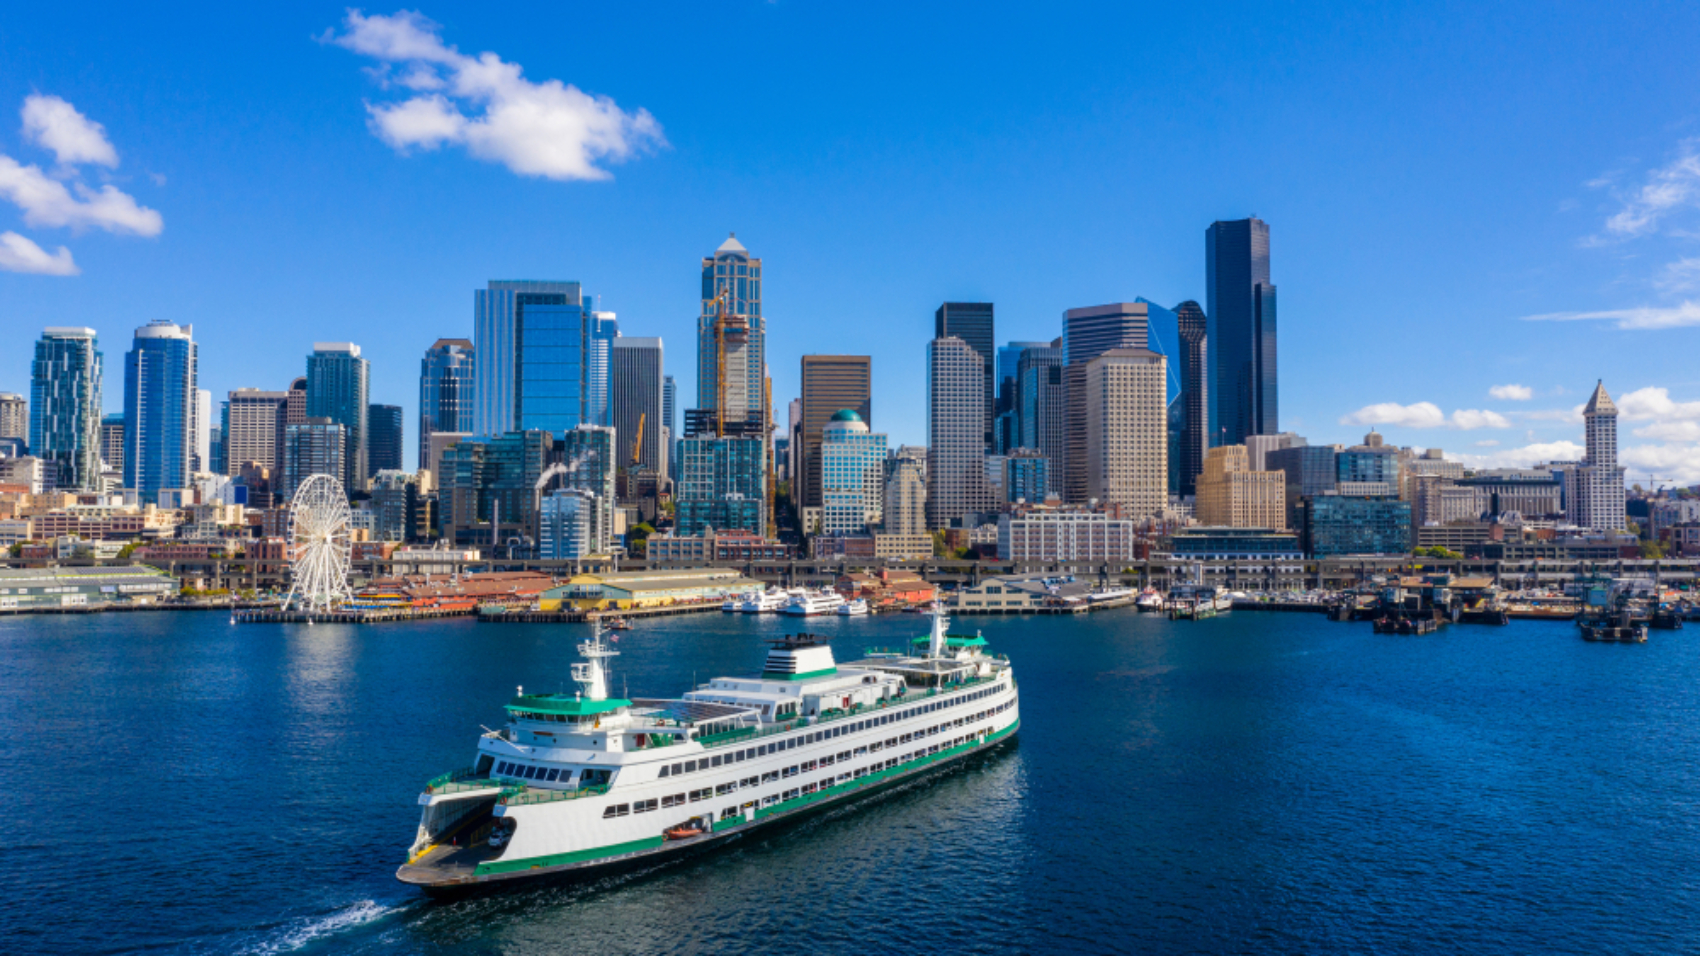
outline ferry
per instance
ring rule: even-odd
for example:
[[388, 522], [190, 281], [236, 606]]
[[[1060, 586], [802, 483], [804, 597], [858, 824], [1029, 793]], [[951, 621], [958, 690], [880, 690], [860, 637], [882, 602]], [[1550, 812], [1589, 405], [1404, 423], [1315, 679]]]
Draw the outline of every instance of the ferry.
[[983, 637], [949, 634], [947, 617], [935, 613], [930, 631], [906, 651], [838, 665], [830, 648], [807, 633], [773, 640], [759, 677], [718, 677], [676, 699], [610, 698], [608, 660], [617, 655], [597, 629], [578, 647], [584, 661], [572, 667], [577, 693], [518, 694], [507, 703], [507, 725], [479, 737], [473, 766], [431, 779], [418, 799], [423, 815], [397, 879], [437, 896], [547, 876], [581, 876], [706, 846], [916, 778], [1014, 739], [1019, 727], [1019, 700], [1012, 666], [1006, 657], [990, 655]]
[[764, 592], [754, 593], [738, 607], [742, 613], [773, 613], [779, 611], [787, 604], [807, 593], [802, 589], [783, 590], [778, 588], [772, 588]]
[[836, 609], [836, 613], [841, 616], [864, 616], [870, 614], [870, 609], [866, 600], [857, 598], [841, 605]]
[[817, 591], [806, 592], [781, 608], [780, 613], [795, 616], [808, 616], [834, 613], [846, 603], [844, 598], [837, 592], [829, 588], [824, 588]]
[[744, 594], [730, 595], [724, 600], [721, 606], [722, 612], [731, 613], [738, 612], [744, 603], [760, 599], [761, 592], [753, 591]]

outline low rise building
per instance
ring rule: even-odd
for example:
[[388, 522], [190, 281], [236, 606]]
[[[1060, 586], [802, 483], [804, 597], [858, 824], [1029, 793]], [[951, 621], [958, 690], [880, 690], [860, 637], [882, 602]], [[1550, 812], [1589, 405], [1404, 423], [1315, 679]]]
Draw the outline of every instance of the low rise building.
[[137, 565], [121, 567], [59, 567], [32, 569], [0, 569], [0, 610], [27, 611], [33, 608], [82, 606], [117, 603], [151, 603], [175, 594], [179, 587], [177, 580], [152, 568]]
[[683, 603], [723, 602], [730, 595], [738, 595], [765, 588], [761, 582], [746, 577], [733, 568], [702, 568], [618, 572], [577, 575], [564, 584], [548, 589], [539, 598], [540, 607], [546, 611], [571, 609], [602, 610], [662, 607]]
[[768, 540], [744, 530], [717, 532], [711, 529], [707, 534], [694, 536], [652, 535], [646, 541], [648, 561], [652, 564], [691, 564], [776, 562], [789, 560], [795, 556], [794, 549], [783, 543]]
[[1204, 561], [1223, 560], [1233, 561], [1272, 560], [1303, 562], [1303, 551], [1297, 534], [1270, 528], [1248, 528], [1206, 526], [1183, 529], [1171, 535], [1169, 541], [1170, 553], [1177, 559]]
[[1070, 576], [1030, 574], [1026, 575], [1005, 575], [988, 578], [976, 585], [960, 589], [949, 599], [949, 606], [956, 613], [1029, 613], [1049, 609], [1065, 610], [1084, 606], [1090, 602], [1090, 586]]
[[1326, 493], [1309, 498], [1304, 504], [1304, 542], [1307, 553], [1316, 558], [1358, 555], [1408, 554], [1411, 548], [1411, 503], [1391, 497], [1369, 497]]
[[1129, 519], [1113, 519], [1102, 512], [1043, 508], [1033, 508], [1020, 515], [1000, 514], [997, 526], [997, 553], [1000, 559], [1024, 563], [1111, 562], [1132, 560], [1135, 555], [1136, 523]]

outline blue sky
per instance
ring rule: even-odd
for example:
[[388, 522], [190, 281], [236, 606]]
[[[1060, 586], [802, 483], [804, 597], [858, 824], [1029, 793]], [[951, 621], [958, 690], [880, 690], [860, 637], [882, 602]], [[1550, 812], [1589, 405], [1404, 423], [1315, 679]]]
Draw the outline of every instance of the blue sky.
[[[95, 326], [115, 371], [133, 328], [157, 317], [195, 325], [204, 388], [283, 387], [316, 340], [355, 340], [374, 363], [373, 400], [407, 406], [411, 434], [419, 353], [437, 336], [470, 335], [472, 290], [490, 278], [578, 278], [634, 334], [661, 335], [688, 408], [700, 260], [732, 230], [764, 262], [776, 404], [794, 396], [801, 353], [871, 353], [875, 364], [874, 425], [902, 443], [924, 440], [923, 354], [934, 308], [944, 299], [995, 301], [1001, 340], [1054, 337], [1064, 309], [1134, 298], [1203, 300], [1203, 232], [1212, 220], [1256, 214], [1270, 223], [1281, 306], [1281, 424], [1318, 442], [1353, 440], [1375, 421], [1390, 438], [1490, 463], [1574, 456], [1582, 433], [1574, 411], [1599, 377], [1620, 401], [1630, 475], [1700, 481], [1700, 377], [1692, 362], [1700, 323], [1700, 92], [1691, 67], [1700, 14], [1695, 4], [1076, 5], [731, 3], [705, 5], [550, 4], [529, 9], [433, 2], [410, 17], [376, 6], [354, 21], [342, 6], [9, 9], [0, 34], [0, 268], [0, 390], [28, 391], [29, 343], [46, 324]], [[119, 408], [119, 375], [109, 375], [106, 405]]]

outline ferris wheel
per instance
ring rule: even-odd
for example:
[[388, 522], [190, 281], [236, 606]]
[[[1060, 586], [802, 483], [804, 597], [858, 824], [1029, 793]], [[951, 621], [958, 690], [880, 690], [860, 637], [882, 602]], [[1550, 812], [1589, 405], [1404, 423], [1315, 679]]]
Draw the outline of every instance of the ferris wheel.
[[290, 555], [292, 586], [284, 606], [316, 611], [329, 610], [336, 601], [350, 597], [348, 582], [351, 565], [351, 549], [349, 528], [350, 510], [342, 482], [332, 475], [316, 474], [308, 477], [296, 490], [290, 502]]

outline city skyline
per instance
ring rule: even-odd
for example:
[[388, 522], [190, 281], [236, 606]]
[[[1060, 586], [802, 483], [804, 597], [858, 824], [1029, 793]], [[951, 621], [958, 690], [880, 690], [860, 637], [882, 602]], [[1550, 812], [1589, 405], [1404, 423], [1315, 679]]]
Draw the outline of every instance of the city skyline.
[[[839, 171], [817, 159], [841, 131], [811, 122], [733, 131], [691, 101], [673, 74], [624, 66], [613, 41], [580, 63], [503, 30], [500, 23], [444, 3], [422, 11], [444, 26], [374, 12], [360, 21], [326, 9], [241, 17], [248, 61], [209, 48], [198, 28], [139, 33], [184, 46], [173, 74], [151, 80], [150, 59], [88, 36], [76, 53], [30, 40], [53, 34], [66, 13], [25, 10], [0, 46], [20, 70], [0, 85], [0, 109], [67, 105], [70, 139], [36, 126], [0, 139], [0, 154], [64, 186], [109, 185], [130, 204], [100, 212], [80, 202], [57, 212], [0, 204], [0, 229], [43, 253], [7, 239], [0, 306], [8, 339], [29, 342], [46, 326], [91, 326], [110, 342], [156, 317], [197, 327], [204, 387], [217, 397], [241, 387], [280, 389], [314, 339], [360, 340], [373, 363], [372, 400], [404, 405], [410, 446], [418, 443], [413, 364], [436, 337], [472, 338], [463, 290], [509, 274], [577, 277], [630, 327], [681, 342], [694, 331], [696, 294], [677, 269], [732, 230], [780, 271], [763, 292], [777, 321], [766, 343], [776, 406], [797, 393], [796, 356], [864, 350], [845, 331], [865, 326], [893, 442], [921, 441], [919, 416], [892, 413], [924, 407], [924, 362], [916, 357], [940, 300], [996, 303], [999, 342], [1050, 339], [1064, 309], [1143, 296], [1167, 306], [1208, 297], [1199, 251], [1206, 226], [1254, 214], [1273, 225], [1285, 300], [1281, 369], [1296, 386], [1282, 392], [1280, 427], [1343, 443], [1372, 423], [1401, 443], [1441, 448], [1476, 465], [1578, 457], [1582, 381], [1611, 381], [1624, 419], [1621, 458], [1631, 478], [1700, 479], [1700, 391], [1659, 348], [1697, 318], [1685, 221], [1695, 215], [1688, 100], [1565, 96], [1565, 89], [1611, 88], [1615, 67], [1591, 54], [1583, 76], [1562, 52], [1588, 32], [1588, 50], [1662, 47], [1683, 32], [1615, 22], [1607, 30], [1575, 10], [1556, 17], [1554, 46], [1520, 54], [1568, 77], [1561, 83], [1508, 82], [1495, 51], [1511, 12], [1408, 22], [1447, 63], [1446, 87], [1493, 94], [1441, 98], [1404, 79], [1438, 70], [1387, 29], [1356, 23], [1350, 49], [1333, 46], [1276, 85], [1277, 112], [1247, 109], [1256, 93], [1239, 86], [1190, 120], [1171, 115], [1164, 104], [1190, 102], [1209, 74], [1202, 62], [1159, 78], [1121, 78], [1081, 65], [1008, 94], [1007, 115], [980, 132], [993, 102], [956, 81], [887, 117], [863, 156]], [[493, 53], [523, 68], [532, 88], [555, 78], [613, 98], [619, 149], [543, 168], [521, 156], [373, 136], [374, 107], [407, 100], [360, 71], [406, 66], [371, 44], [374, 23], [410, 28], [439, 46]], [[1091, 187], [1068, 184], [1066, 174], [1102, 169], [1086, 148], [1153, 134], [1203, 136], [1206, 157], [1230, 157], [1229, 138], [1263, 145], [1256, 158], [1210, 158], [1203, 168], [1145, 155]], [[1212, 64], [1248, 47], [1246, 35], [1209, 36], [1206, 13], [1164, 12], [1150, 28]], [[1356, 138], [1354, 119], [1385, 114], [1428, 115], [1438, 105], [1476, 99], [1437, 137], [1392, 128], [1387, 153]], [[490, 202], [580, 213], [599, 223], [584, 239], [490, 220]], [[977, 165], [957, 154], [1009, 135], [1041, 110], [1081, 127]], [[131, 93], [144, 82], [171, 91], [228, 76], [242, 96], [212, 95], [203, 119]], [[817, 10], [748, 10], [708, 34], [740, 28], [771, 40], [821, 24]], [[1368, 355], [1399, 348], [1414, 367], [1395, 378], [1367, 365], [1328, 366], [1329, 343], [1351, 335]], [[256, 93], [271, 99], [299, 137], [244, 126], [240, 112]], [[871, 318], [866, 284], [844, 264], [874, 248], [887, 267]], [[1326, 103], [1339, 126], [1282, 128], [1279, 117]], [[29, 360], [15, 351], [0, 366], [0, 391], [25, 392]], [[1310, 44], [1329, 22], [1311, 13], [1278, 28], [1292, 44]], [[293, 213], [320, 190], [345, 200], [347, 219]], [[890, 175], [909, 141], [932, 166], [915, 182]], [[585, 25], [618, 36], [631, 14], [598, 10]], [[1523, 106], [1531, 127], [1504, 130], [1494, 103]], [[694, 369], [679, 368], [682, 408], [697, 408]], [[816, 80], [779, 93], [776, 106], [824, 93]], [[834, 98], [857, 131], [875, 124], [865, 109]], [[933, 123], [945, 95], [962, 105], [964, 118]], [[1359, 76], [1363, 89], [1340, 105], [1337, 76]], [[724, 186], [701, 200], [683, 199], [705, 177]], [[221, 151], [200, 148], [213, 129], [233, 130]], [[1669, 69], [1659, 57], [1635, 57], [1636, 73]], [[978, 211], [974, 196], [1005, 194], [996, 210]], [[753, 145], [769, 154], [759, 165], [733, 159]], [[1043, 50], [1063, 41], [1049, 27], [1032, 40]], [[242, 281], [241, 309], [216, 293]], [[285, 92], [269, 76], [280, 71], [301, 81]], [[1406, 348], [1401, 328], [1431, 330]], [[454, 243], [411, 241], [417, 235], [456, 235]], [[104, 411], [117, 411], [118, 388], [106, 388]], [[919, 80], [910, 67], [878, 84]], [[1473, 154], [1460, 156], [1443, 142], [1472, 142]], [[214, 277], [186, 283], [185, 268]]]

